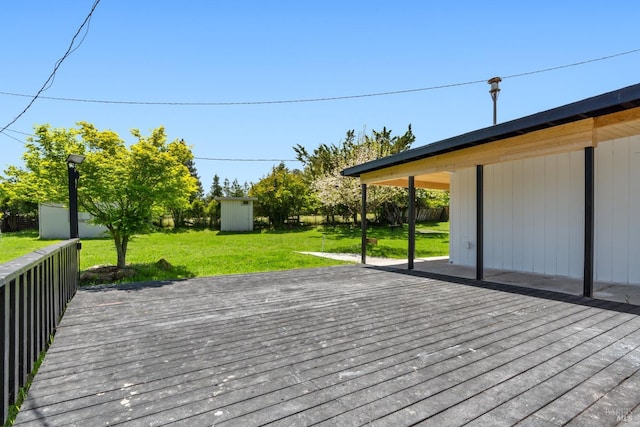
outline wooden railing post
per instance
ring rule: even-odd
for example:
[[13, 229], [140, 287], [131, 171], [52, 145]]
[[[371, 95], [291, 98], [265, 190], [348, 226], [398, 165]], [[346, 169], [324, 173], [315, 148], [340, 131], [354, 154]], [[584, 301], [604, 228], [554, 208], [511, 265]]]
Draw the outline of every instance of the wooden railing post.
[[42, 350], [47, 348], [50, 337], [54, 332], [68, 303], [72, 298], [77, 288], [79, 277], [78, 251], [79, 247], [77, 238], [59, 243], [17, 259], [0, 265], [0, 350], [4, 356], [0, 368], [0, 386], [2, 393], [0, 401], [0, 411], [3, 425], [7, 419], [9, 408], [18, 399], [20, 388], [25, 385]]

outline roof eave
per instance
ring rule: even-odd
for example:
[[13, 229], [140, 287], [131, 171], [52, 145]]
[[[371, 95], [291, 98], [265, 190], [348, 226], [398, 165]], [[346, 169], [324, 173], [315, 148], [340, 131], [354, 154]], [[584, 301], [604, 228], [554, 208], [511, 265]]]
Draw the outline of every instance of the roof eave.
[[416, 160], [491, 142], [592, 117], [595, 117], [640, 106], [640, 83], [610, 92], [506, 122], [466, 133], [365, 163], [348, 168], [342, 171], [342, 176], [359, 177], [363, 173], [370, 172]]

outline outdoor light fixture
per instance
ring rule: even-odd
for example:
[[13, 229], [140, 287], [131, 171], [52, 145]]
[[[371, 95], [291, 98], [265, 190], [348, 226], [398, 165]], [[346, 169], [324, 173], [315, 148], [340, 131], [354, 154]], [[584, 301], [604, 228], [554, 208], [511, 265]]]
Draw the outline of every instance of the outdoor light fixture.
[[69, 154], [66, 160], [70, 167], [72, 164], [75, 165], [81, 164], [85, 159], [85, 156], [76, 154]]
[[499, 84], [502, 80], [500, 77], [494, 77], [489, 79], [487, 83], [490, 84], [490, 90], [489, 92], [493, 101], [493, 125], [497, 124], [497, 101], [498, 95], [500, 91]]
[[76, 154], [69, 154], [66, 159], [66, 161], [68, 168], [68, 179], [69, 201], [69, 213], [70, 235], [70, 239], [79, 238], [78, 221], [77, 186], [80, 175], [75, 166], [80, 164], [85, 160], [85, 156]]

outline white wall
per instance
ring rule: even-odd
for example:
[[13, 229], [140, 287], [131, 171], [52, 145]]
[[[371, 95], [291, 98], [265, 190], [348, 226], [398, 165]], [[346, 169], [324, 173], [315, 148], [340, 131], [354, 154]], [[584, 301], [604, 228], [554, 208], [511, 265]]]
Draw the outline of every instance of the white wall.
[[[486, 268], [491, 268], [582, 278], [583, 270], [584, 195], [584, 152], [579, 152], [508, 162], [484, 166], [484, 262]], [[452, 263], [474, 266], [476, 253], [475, 236], [476, 206], [475, 167], [454, 172], [452, 177], [451, 206], [451, 237], [450, 259]]]
[[[70, 235], [69, 214], [68, 209], [61, 205], [53, 204], [41, 204], [39, 207], [39, 234], [41, 239], [68, 239]], [[78, 212], [78, 230], [80, 238], [85, 238], [104, 237], [107, 232], [106, 227], [89, 223], [91, 215], [84, 212]]]
[[596, 149], [595, 162], [596, 175], [595, 254], [595, 280], [607, 282], [640, 284], [640, 136], [633, 136], [600, 143]]
[[451, 176], [450, 199], [450, 236], [449, 259], [451, 263], [462, 265], [475, 266], [476, 256], [476, 174], [475, 168], [468, 168], [455, 171]]
[[221, 200], [221, 231], [253, 231], [253, 201], [235, 200], [231, 199], [229, 200]]
[[583, 274], [584, 232], [584, 151], [515, 161], [485, 166], [484, 207], [485, 267], [492, 268], [580, 278]]
[[[578, 278], [583, 278], [584, 234], [584, 151], [488, 165], [484, 169], [484, 267]], [[595, 239], [594, 280], [602, 282], [640, 284], [640, 135], [600, 143], [595, 150]], [[450, 261], [455, 264], [475, 266], [475, 167], [457, 171], [452, 175], [451, 190], [451, 214]]]

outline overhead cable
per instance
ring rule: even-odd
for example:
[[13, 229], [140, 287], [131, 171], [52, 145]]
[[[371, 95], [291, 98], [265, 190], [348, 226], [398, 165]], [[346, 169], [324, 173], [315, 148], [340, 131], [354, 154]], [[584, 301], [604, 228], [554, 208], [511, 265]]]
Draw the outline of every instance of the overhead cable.
[[[482, 79], [457, 83], [418, 88], [342, 96], [276, 100], [254, 101], [207, 102], [154, 101], [116, 100], [89, 99], [62, 97], [54, 97], [40, 96], [40, 98], [58, 101], [105, 104], [134, 105], [181, 106], [228, 106], [282, 104], [321, 102], [394, 95], [426, 91], [484, 83], [486, 83], [486, 79]], [[606, 60], [635, 53], [640, 52], [640, 48], [631, 50], [593, 59], [552, 67], [510, 75], [502, 77], [503, 80], [553, 71], [566, 68], [573, 67]], [[0, 95], [26, 97], [30, 97], [30, 95], [0, 91]]]
[[258, 159], [236, 158], [220, 158], [198, 157], [194, 157], [194, 159], [199, 160], [216, 161], [249, 162], [297, 162], [300, 160], [290, 159]]
[[95, 0], [95, 1], [90, 11], [74, 35], [69, 46], [64, 54], [56, 63], [51, 73], [42, 86], [23, 110], [12, 120], [0, 130], [0, 133], [4, 133], [5, 130], [19, 119], [23, 115], [28, 111], [36, 100], [41, 97], [41, 93], [50, 87], [57, 71], [67, 57], [77, 49], [84, 40], [85, 36], [83, 37], [78, 45], [74, 47], [76, 38], [78, 37], [84, 27], [87, 26], [93, 13], [100, 1], [101, 0]]

